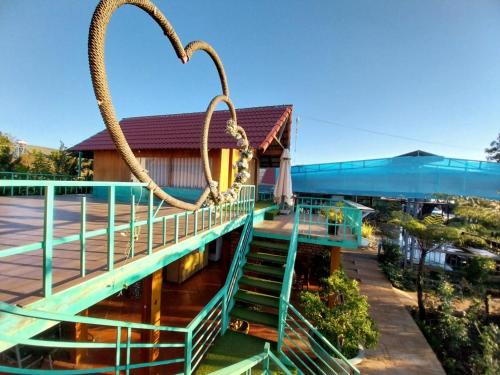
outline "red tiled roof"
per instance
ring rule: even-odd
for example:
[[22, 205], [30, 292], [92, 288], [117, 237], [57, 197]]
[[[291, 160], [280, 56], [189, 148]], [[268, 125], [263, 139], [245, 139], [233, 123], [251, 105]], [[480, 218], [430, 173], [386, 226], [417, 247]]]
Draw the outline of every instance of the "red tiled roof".
[[[130, 146], [134, 150], [161, 149], [199, 149], [203, 125], [206, 112], [138, 117], [125, 118], [119, 122]], [[237, 109], [238, 122], [245, 130], [252, 147], [261, 151], [265, 151], [275, 136], [291, 114], [293, 105], [274, 106]], [[236, 148], [236, 141], [225, 132], [226, 122], [229, 118], [229, 111], [214, 111], [209, 133], [209, 148], [213, 149], [224, 148]], [[70, 148], [74, 151], [84, 151], [113, 150], [115, 147], [106, 129]]]

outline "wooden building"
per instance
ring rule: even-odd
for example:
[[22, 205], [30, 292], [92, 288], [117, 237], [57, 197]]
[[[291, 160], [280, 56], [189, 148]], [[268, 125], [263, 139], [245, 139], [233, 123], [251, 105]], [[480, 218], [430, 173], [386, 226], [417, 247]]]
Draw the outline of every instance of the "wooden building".
[[[205, 116], [204, 112], [124, 118], [120, 123], [126, 137], [137, 158], [155, 181], [173, 195], [188, 200], [195, 199], [205, 184], [200, 154], [201, 134]], [[260, 182], [258, 177], [263, 175], [261, 169], [279, 167], [280, 158], [283, 148], [288, 148], [290, 143], [292, 116], [292, 105], [271, 106], [237, 109], [238, 123], [244, 127], [251, 145], [255, 152], [250, 168], [252, 178], [246, 183], [258, 186]], [[230, 118], [228, 111], [216, 111], [213, 116], [209, 134], [209, 152], [213, 178], [218, 182], [222, 191], [226, 190], [233, 180], [236, 169], [234, 165], [238, 157], [236, 141], [225, 132], [226, 121]], [[71, 150], [82, 152], [85, 157], [94, 158], [94, 181], [135, 181], [130, 171], [117, 152], [106, 129], [72, 147]]]

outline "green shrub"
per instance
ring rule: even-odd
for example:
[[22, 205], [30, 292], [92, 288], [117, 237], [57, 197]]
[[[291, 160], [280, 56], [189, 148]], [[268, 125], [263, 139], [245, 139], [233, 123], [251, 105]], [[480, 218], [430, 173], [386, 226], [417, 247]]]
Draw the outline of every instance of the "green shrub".
[[[301, 306], [305, 316], [318, 330], [322, 334], [346, 356], [350, 358], [356, 356], [361, 345], [367, 348], [373, 348], [378, 341], [379, 334], [374, 321], [368, 314], [369, 307], [366, 296], [360, 295], [357, 281], [348, 279], [344, 272], [339, 270], [323, 281], [323, 287], [321, 293], [315, 292], [302, 292], [300, 296]], [[324, 300], [333, 295], [337, 301], [333, 308], [328, 308]]]
[[385, 240], [382, 243], [382, 252], [378, 256], [378, 260], [382, 263], [391, 263], [395, 265], [399, 265], [402, 260], [403, 256], [399, 245]]

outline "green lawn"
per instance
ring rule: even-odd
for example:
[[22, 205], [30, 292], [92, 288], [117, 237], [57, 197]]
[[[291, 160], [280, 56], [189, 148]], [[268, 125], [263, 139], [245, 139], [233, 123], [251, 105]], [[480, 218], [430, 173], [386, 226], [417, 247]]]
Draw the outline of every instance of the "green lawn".
[[[235, 332], [228, 330], [224, 336], [217, 338], [216, 342], [196, 372], [195, 375], [205, 375], [243, 360], [263, 352], [264, 350], [265, 341], [256, 337]], [[271, 348], [275, 353], [276, 343], [271, 343]]]

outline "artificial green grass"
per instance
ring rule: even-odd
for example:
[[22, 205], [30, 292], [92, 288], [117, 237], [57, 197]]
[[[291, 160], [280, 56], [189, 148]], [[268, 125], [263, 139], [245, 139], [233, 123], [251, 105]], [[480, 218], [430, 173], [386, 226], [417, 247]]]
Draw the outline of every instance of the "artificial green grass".
[[258, 210], [260, 209], [269, 207], [274, 205], [276, 204], [272, 201], [270, 200], [268, 201], [259, 201], [255, 202], [255, 205], [254, 210]]
[[[209, 350], [208, 354], [195, 373], [197, 375], [205, 375], [223, 368], [263, 352], [264, 350], [265, 341], [259, 338], [252, 336], [243, 334], [228, 330], [222, 337], [217, 338], [214, 346]], [[275, 354], [276, 344], [271, 342], [271, 349]], [[280, 374], [276, 370], [275, 366], [271, 366], [273, 369], [273, 373]]]

